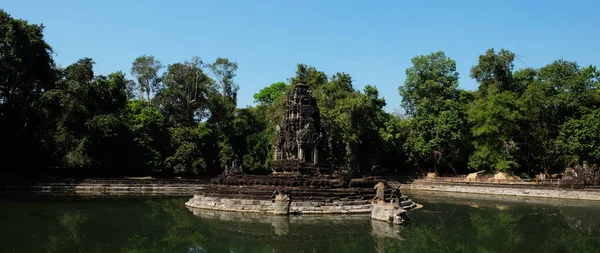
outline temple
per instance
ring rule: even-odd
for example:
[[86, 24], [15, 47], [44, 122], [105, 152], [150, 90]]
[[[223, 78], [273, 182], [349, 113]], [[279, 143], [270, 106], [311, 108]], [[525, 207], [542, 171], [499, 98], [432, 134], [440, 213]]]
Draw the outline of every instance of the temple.
[[286, 173], [308, 175], [317, 175], [329, 172], [329, 167], [327, 163], [327, 141], [324, 129], [321, 125], [319, 109], [308, 85], [301, 83], [294, 84], [294, 86], [286, 105], [283, 122], [276, 127], [276, 133], [273, 146], [274, 154], [274, 162], [273, 169], [275, 173]]
[[[273, 145], [273, 174], [245, 174], [239, 165], [227, 166], [222, 175], [212, 179], [210, 184], [203, 186], [185, 205], [189, 207], [199, 209], [263, 213], [277, 215], [302, 214], [344, 214], [371, 213], [374, 202], [382, 205], [374, 215], [387, 221], [395, 220], [398, 224], [403, 222], [402, 209], [411, 209], [415, 205], [408, 199], [399, 197], [400, 193], [390, 195], [391, 203], [386, 202], [386, 191], [391, 193], [392, 187], [381, 178], [374, 176], [353, 178], [341, 173], [332, 173], [328, 155], [328, 142], [326, 133], [321, 125], [319, 109], [308, 85], [300, 82], [293, 86], [285, 105], [284, 117], [276, 129]], [[388, 211], [394, 209], [393, 215]], [[371, 201], [375, 198], [378, 202]]]

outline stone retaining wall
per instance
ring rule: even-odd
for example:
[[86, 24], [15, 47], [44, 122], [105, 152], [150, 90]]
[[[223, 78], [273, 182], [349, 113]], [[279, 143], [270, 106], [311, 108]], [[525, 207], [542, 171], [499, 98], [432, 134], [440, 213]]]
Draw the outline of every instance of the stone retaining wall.
[[147, 180], [123, 179], [87, 179], [85, 180], [57, 180], [45, 182], [32, 182], [0, 183], [0, 193], [9, 194], [26, 194], [49, 195], [112, 195], [116, 196], [123, 195], [145, 195], [178, 196], [191, 196], [198, 193], [204, 188], [205, 184], [208, 180], [174, 180], [152, 179]]
[[[273, 203], [269, 200], [233, 199], [235, 198], [220, 198], [196, 195], [187, 202], [186, 206], [194, 208], [213, 210], [245, 212], [262, 213], [273, 213]], [[330, 202], [320, 201], [292, 201], [290, 208], [290, 213], [305, 214], [340, 214], [363, 213], [369, 213], [371, 209], [370, 200], [353, 200], [351, 201], [334, 201]]]
[[467, 193], [488, 194], [493, 195], [501, 195], [518, 196], [552, 198], [588, 200], [600, 200], [600, 191], [589, 189], [570, 189], [531, 187], [503, 186], [485, 186], [479, 185], [459, 184], [433, 183], [415, 182], [411, 184], [402, 185], [403, 190], [404, 189], [431, 191], [454, 192]]

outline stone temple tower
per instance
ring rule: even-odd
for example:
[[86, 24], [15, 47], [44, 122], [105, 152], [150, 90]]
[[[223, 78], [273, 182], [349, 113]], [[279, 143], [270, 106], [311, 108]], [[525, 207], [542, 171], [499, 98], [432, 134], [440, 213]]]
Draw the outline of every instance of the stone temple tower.
[[306, 84], [297, 82], [294, 86], [286, 105], [283, 122], [276, 127], [276, 133], [274, 141], [274, 160], [273, 171], [280, 173], [287, 173], [313, 175], [324, 173], [327, 168], [327, 141], [324, 129], [321, 125], [319, 108], [317, 107], [316, 100], [312, 96], [312, 92]]

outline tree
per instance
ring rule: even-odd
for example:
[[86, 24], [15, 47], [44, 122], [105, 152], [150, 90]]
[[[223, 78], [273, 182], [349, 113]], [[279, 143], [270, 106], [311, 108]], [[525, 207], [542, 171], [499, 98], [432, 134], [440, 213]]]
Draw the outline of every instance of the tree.
[[456, 70], [456, 65], [454, 61], [446, 56], [442, 50], [431, 54], [418, 56], [412, 59], [413, 66], [406, 70], [407, 77], [404, 85], [399, 87], [403, 107], [411, 119], [411, 131], [406, 146], [412, 160], [418, 164], [424, 165], [431, 164], [437, 172], [440, 165], [446, 165], [456, 174], [453, 162], [463, 160], [463, 150], [468, 148], [468, 137], [466, 116], [464, 112], [466, 105], [460, 101], [458, 86], [458, 80], [459, 74]]
[[472, 130], [474, 140], [473, 144], [476, 151], [471, 155], [469, 164], [471, 168], [488, 170], [489, 169], [511, 172], [519, 166], [516, 157], [516, 152], [520, 145], [514, 138], [518, 136], [520, 115], [516, 104], [521, 88], [513, 78], [513, 67], [514, 53], [503, 49], [497, 54], [491, 49], [484, 54], [480, 56], [478, 64], [471, 69], [471, 77], [479, 81], [479, 88], [476, 94], [476, 98], [468, 110], [469, 122], [473, 125]]
[[260, 105], [268, 106], [274, 103], [280, 96], [284, 95], [287, 85], [286, 83], [282, 82], [276, 82], [260, 90], [258, 93], [254, 94], [254, 102], [259, 104]]
[[128, 161], [132, 170], [140, 172], [162, 172], [164, 167], [164, 157], [168, 154], [170, 142], [170, 136], [165, 123], [165, 117], [158, 108], [154, 105], [147, 106], [147, 102], [140, 100], [129, 100], [122, 116], [126, 122], [131, 133], [132, 139], [128, 149]]
[[318, 71], [315, 67], [304, 64], [298, 64], [296, 73], [295, 77], [291, 78], [290, 81], [291, 85], [298, 83], [306, 83], [313, 91], [318, 90], [320, 86], [326, 84], [328, 81], [327, 75], [323, 71]]
[[202, 154], [204, 137], [211, 134], [211, 129], [206, 126], [206, 124], [200, 124], [197, 128], [189, 127], [184, 127], [170, 128], [171, 144], [171, 149], [174, 151], [165, 160], [166, 167], [170, 173], [177, 175], [197, 175], [206, 172], [207, 164]]
[[584, 162], [596, 163], [600, 162], [600, 109], [597, 109], [579, 118], [575, 118], [568, 121], [561, 127], [557, 142], [558, 143], [558, 147], [566, 151], [567, 158], [566, 162], [569, 164]]
[[44, 93], [41, 100], [45, 113], [48, 117], [48, 131], [51, 137], [50, 142], [54, 148], [53, 157], [57, 157], [53, 165], [68, 168], [91, 168], [115, 170], [119, 170], [126, 166], [127, 145], [123, 145], [131, 140], [129, 129], [127, 125], [121, 118], [121, 113], [127, 102], [127, 96], [126, 92], [128, 81], [123, 72], [118, 72], [105, 76], [94, 76], [93, 67], [94, 61], [89, 58], [84, 58], [65, 68], [63, 78], [57, 82], [56, 87]]
[[236, 75], [236, 73], [238, 66], [236, 62], [229, 61], [229, 58], [222, 58], [220, 57], [215, 60], [215, 62], [209, 65], [209, 68], [212, 72], [220, 86], [223, 96], [229, 99], [235, 103], [237, 100], [237, 93], [240, 87], [232, 80]]
[[[560, 147], [556, 141], [560, 131], [570, 131], [570, 129], [564, 129], [563, 124], [572, 120], [578, 120], [598, 106], [599, 99], [596, 90], [595, 69], [592, 67], [582, 68], [575, 62], [566, 61], [561, 59], [553, 62], [537, 70], [529, 69], [520, 70], [514, 74], [515, 81], [526, 87], [518, 102], [522, 116], [521, 133], [520, 163], [528, 168], [528, 174], [536, 174], [543, 171], [547, 173], [553, 168], [560, 173], [568, 162], [577, 162], [572, 160], [574, 154], [569, 151], [565, 153], [570, 148]], [[570, 124], [578, 124], [574, 121]]]
[[[47, 156], [49, 147], [45, 142], [45, 119], [40, 107], [39, 100], [44, 91], [53, 88], [55, 81], [58, 77], [54, 62], [51, 56], [52, 48], [45, 42], [43, 33], [44, 25], [29, 24], [26, 20], [15, 19], [3, 10], [0, 10], [0, 123], [2, 130], [0, 134], [0, 139], [2, 143], [0, 149], [3, 159], [0, 159], [0, 167], [7, 169], [26, 167], [33, 169], [46, 164], [51, 157]], [[31, 160], [30, 157], [37, 157]]]
[[216, 92], [217, 90], [214, 80], [210, 79], [203, 71], [203, 64], [199, 57], [193, 57], [191, 61], [186, 61], [183, 63], [176, 63], [168, 66], [167, 71], [162, 79], [164, 85], [157, 92], [156, 99], [165, 115], [168, 115], [168, 121], [171, 126], [191, 126], [196, 125], [207, 118], [209, 114], [208, 105], [209, 95]]
[[231, 166], [233, 163], [240, 164], [242, 158], [237, 156], [233, 149], [233, 144], [231, 139], [232, 133], [234, 129], [232, 124], [237, 103], [237, 92], [239, 88], [233, 79], [236, 75], [237, 63], [230, 61], [226, 58], [218, 57], [214, 63], [207, 65], [218, 85], [217, 89], [209, 94], [208, 105], [210, 112], [210, 117], [208, 122], [215, 130], [218, 137], [219, 157], [220, 167]]
[[159, 60], [156, 60], [154, 56], [142, 55], [134, 60], [132, 64], [131, 73], [137, 80], [137, 89], [141, 96], [146, 95], [146, 99], [149, 105], [150, 103], [150, 97], [151, 93], [156, 91], [160, 85], [160, 81], [159, 77], [158, 72], [163, 66]]

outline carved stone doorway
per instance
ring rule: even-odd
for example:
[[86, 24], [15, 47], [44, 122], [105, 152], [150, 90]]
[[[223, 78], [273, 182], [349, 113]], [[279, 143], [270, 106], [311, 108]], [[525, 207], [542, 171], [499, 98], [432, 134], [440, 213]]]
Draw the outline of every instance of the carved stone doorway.
[[303, 152], [303, 156], [304, 156], [303, 162], [308, 163], [314, 163], [314, 148], [311, 146], [304, 148]]

